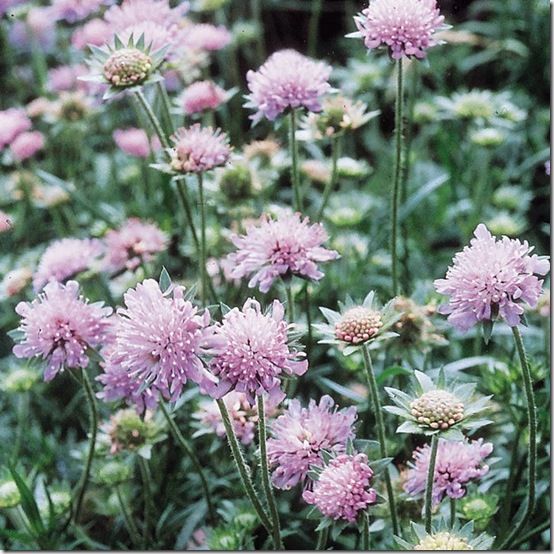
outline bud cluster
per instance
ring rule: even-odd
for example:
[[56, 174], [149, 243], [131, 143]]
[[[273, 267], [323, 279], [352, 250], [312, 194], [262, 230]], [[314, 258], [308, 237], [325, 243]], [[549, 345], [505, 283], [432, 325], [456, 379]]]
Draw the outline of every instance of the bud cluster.
[[147, 54], [136, 48], [123, 48], [113, 52], [104, 64], [103, 71], [104, 76], [109, 83], [116, 87], [126, 87], [141, 84], [148, 76], [152, 67], [152, 60]]
[[110, 423], [107, 430], [111, 440], [111, 452], [114, 453], [124, 450], [136, 450], [145, 444], [151, 433], [149, 424], [145, 421], [144, 422], [134, 409], [124, 409], [119, 411], [110, 418]]
[[422, 551], [437, 550], [473, 550], [473, 547], [464, 539], [448, 532], [440, 532], [427, 536], [414, 546], [414, 550]]
[[419, 424], [426, 425], [433, 429], [445, 430], [463, 419], [464, 415], [464, 404], [455, 396], [451, 393], [443, 390], [434, 390], [425, 393], [410, 404], [411, 412], [412, 416], [416, 419]]
[[366, 341], [377, 335], [383, 324], [380, 312], [370, 309], [362, 307], [354, 307], [345, 312], [341, 319], [335, 326], [335, 334], [338, 339], [349, 343], [358, 344]]

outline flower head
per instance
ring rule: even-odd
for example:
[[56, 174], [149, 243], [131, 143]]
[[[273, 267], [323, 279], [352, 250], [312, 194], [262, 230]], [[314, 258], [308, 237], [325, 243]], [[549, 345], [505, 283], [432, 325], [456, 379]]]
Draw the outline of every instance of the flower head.
[[341, 454], [331, 460], [321, 473], [318, 480], [313, 483], [313, 490], [304, 490], [303, 499], [309, 504], [315, 505], [323, 515], [335, 520], [341, 519], [350, 522], [355, 522], [359, 512], [366, 510], [368, 506], [377, 503], [377, 492], [370, 487], [373, 476], [373, 472], [369, 466], [367, 456], [363, 454], [350, 455], [346, 454]]
[[31, 131], [27, 132], [24, 132], [18, 135], [10, 144], [10, 150], [14, 160], [21, 162], [31, 157], [44, 148], [45, 141], [42, 133], [38, 131]]
[[185, 47], [196, 50], [217, 51], [222, 49], [231, 43], [232, 36], [228, 29], [222, 25], [217, 26], [210, 24], [202, 23], [204, 24], [195, 24], [186, 28], [183, 34], [182, 40]]
[[24, 109], [20, 108], [11, 108], [0, 112], [0, 149], [4, 148], [5, 146], [10, 145], [19, 134], [30, 129], [33, 124], [26, 114]]
[[312, 399], [307, 408], [303, 408], [298, 400], [291, 400], [286, 411], [270, 424], [270, 437], [267, 442], [268, 461], [273, 468], [272, 481], [277, 488], [288, 489], [305, 480], [311, 465], [321, 465], [323, 461], [322, 454], [324, 450], [340, 453], [345, 452], [347, 440], [355, 438], [353, 426], [357, 416], [356, 407], [350, 407], [339, 410], [331, 397], [326, 395], [322, 397], [318, 403]]
[[171, 169], [178, 173], [201, 173], [226, 164], [230, 158], [231, 152], [227, 135], [218, 128], [214, 130], [212, 127], [203, 127], [199, 124], [195, 124], [190, 127], [178, 129], [171, 139], [175, 146], [169, 150], [171, 157]]
[[21, 292], [31, 281], [33, 274], [31, 269], [25, 265], [14, 269], [6, 273], [1, 283], [0, 289], [6, 296], [10, 297], [15, 296]]
[[303, 219], [299, 213], [282, 212], [276, 220], [267, 215], [262, 216], [258, 224], [248, 226], [245, 235], [234, 235], [230, 238], [238, 250], [227, 257], [234, 266], [231, 274], [232, 278], [242, 278], [251, 275], [248, 286], [252, 288], [258, 285], [261, 292], [267, 292], [276, 278], [295, 275], [305, 279], [320, 280], [324, 275], [317, 266], [318, 262], [324, 262], [338, 258], [338, 253], [321, 246], [328, 238], [324, 227], [318, 223], [310, 225], [307, 217]]
[[110, 442], [110, 453], [113, 454], [123, 451], [137, 451], [153, 440], [157, 432], [156, 424], [150, 419], [140, 417], [135, 410], [129, 409], [121, 409], [111, 416], [109, 422], [101, 426], [102, 431], [106, 433], [107, 437]]
[[66, 280], [91, 267], [95, 259], [101, 255], [103, 249], [101, 244], [98, 240], [92, 239], [85, 239], [65, 238], [53, 242], [44, 252], [41, 257], [36, 271], [33, 277], [33, 288], [38, 292], [50, 281], [64, 282]]
[[479, 224], [474, 232], [475, 238], [460, 252], [453, 258], [453, 265], [449, 267], [445, 279], [439, 279], [434, 282], [436, 290], [440, 293], [449, 296], [449, 303], [439, 308], [440, 313], [449, 314], [448, 320], [458, 329], [465, 331], [481, 321], [493, 321], [498, 318], [504, 319], [509, 326], [518, 326], [524, 310], [521, 304], [525, 303], [534, 309], [541, 294], [543, 281], [539, 277], [549, 272], [548, 258], [530, 254], [533, 249], [526, 241], [522, 242], [505, 236], [499, 240], [489, 232], [485, 225]]
[[382, 46], [388, 47], [393, 60], [405, 57], [425, 58], [427, 49], [438, 44], [437, 38], [433, 34], [443, 26], [444, 18], [438, 9], [436, 0], [370, 0], [369, 6], [354, 18], [358, 32], [349, 35], [363, 38], [365, 46], [370, 49]]
[[321, 97], [330, 91], [331, 87], [328, 81], [332, 68], [323, 62], [319, 62], [306, 57], [294, 50], [287, 49], [279, 51], [271, 55], [257, 71], [248, 70], [247, 79], [250, 94], [246, 97], [248, 101], [245, 106], [257, 110], [251, 117], [255, 124], [264, 117], [272, 122], [287, 109], [303, 107], [310, 111], [321, 111]]
[[308, 362], [302, 358], [303, 354], [290, 347], [288, 341], [288, 332], [289, 326], [284, 319], [284, 307], [278, 300], [274, 301], [270, 311], [263, 313], [260, 305], [255, 299], [248, 299], [242, 309], [234, 308], [225, 314], [222, 323], [215, 326], [215, 335], [212, 341], [212, 358], [209, 365], [210, 371], [219, 379], [218, 384], [207, 382], [207, 390], [213, 398], [221, 398], [231, 390], [244, 393], [252, 405], [256, 395], [267, 393], [276, 405], [285, 395], [282, 391], [280, 378], [283, 373], [301, 375], [307, 371]]
[[225, 91], [213, 82], [208, 80], [194, 82], [183, 91], [180, 100], [180, 104], [184, 113], [188, 115], [199, 113], [205, 110], [214, 110], [227, 100], [227, 95]]
[[108, 333], [109, 327], [108, 317], [112, 312], [111, 308], [103, 307], [102, 303], [89, 304], [79, 293], [79, 284], [70, 280], [65, 286], [55, 282], [47, 283], [42, 294], [31, 302], [20, 302], [16, 307], [16, 311], [22, 318], [19, 329], [24, 338], [12, 349], [17, 358], [40, 357], [48, 362], [44, 377], [46, 381], [51, 381], [62, 369], [87, 368], [89, 361], [86, 349], [100, 346]]
[[[465, 440], [457, 442], [439, 439], [433, 483], [432, 499], [435, 506], [446, 496], [455, 499], [462, 498], [465, 494], [468, 483], [481, 478], [489, 471], [489, 466], [483, 462], [493, 452], [493, 445], [489, 443], [484, 443], [482, 439], [471, 441]], [[404, 491], [411, 496], [419, 496], [424, 495], [430, 458], [430, 447], [427, 443], [425, 446], [417, 448], [413, 454], [414, 463], [409, 463], [409, 467], [404, 485]]]
[[159, 141], [154, 138], [150, 139], [145, 131], [139, 128], [128, 128], [126, 129], [118, 129], [114, 131], [113, 136], [116, 145], [125, 153], [131, 156], [142, 158], [147, 158], [155, 150], [159, 149], [160, 144]]
[[116, 87], [127, 87], [140, 84], [147, 78], [152, 67], [152, 60], [147, 54], [136, 48], [123, 48], [114, 51], [109, 57], [104, 64], [103, 71], [104, 76], [109, 83]]
[[0, 481], [0, 509], [12, 508], [18, 505], [21, 501], [21, 496], [18, 488], [15, 482], [11, 479], [8, 479]]

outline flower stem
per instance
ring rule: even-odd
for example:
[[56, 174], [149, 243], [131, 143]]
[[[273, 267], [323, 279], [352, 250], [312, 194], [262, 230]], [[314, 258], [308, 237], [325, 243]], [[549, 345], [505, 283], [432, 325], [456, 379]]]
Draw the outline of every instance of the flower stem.
[[397, 60], [397, 85], [395, 115], [395, 139], [396, 147], [395, 166], [392, 195], [391, 210], [391, 251], [392, 273], [392, 288], [393, 296], [397, 296], [399, 292], [398, 283], [398, 258], [397, 251], [398, 241], [397, 237], [398, 227], [398, 223], [399, 193], [404, 171], [403, 148], [404, 150], [403, 115], [404, 92], [402, 59]]
[[309, 22], [308, 41], [308, 56], [312, 57], [316, 55], [316, 50], [321, 12], [322, 8], [322, 0], [311, 0], [311, 13]]
[[127, 508], [126, 503], [123, 498], [120, 485], [116, 485], [116, 493], [122, 514], [131, 539], [134, 546], [138, 546], [140, 541], [140, 535], [138, 530], [135, 524], [132, 516], [132, 512]]
[[362, 531], [361, 540], [361, 551], [368, 551], [370, 547], [369, 519], [369, 516], [366, 511], [363, 515]]
[[139, 466], [143, 485], [144, 505], [144, 528], [143, 532], [144, 548], [146, 549], [150, 544], [150, 535], [152, 511], [152, 490], [150, 470], [149, 469], [147, 460], [140, 456], [138, 456]]
[[167, 410], [166, 406], [162, 403], [160, 403], [160, 407], [172, 433], [174, 438], [189, 457], [201, 481], [203, 490], [207, 505], [209, 515], [212, 522], [216, 521], [215, 512], [212, 505], [208, 485], [201, 465], [195, 453], [180, 431], [177, 425]]
[[162, 81], [158, 81], [156, 84], [159, 95], [161, 98], [163, 118], [165, 121], [166, 129], [168, 129], [168, 133], [173, 133], [174, 129], [173, 121], [171, 115], [171, 108], [170, 101], [168, 96], [167, 91]]
[[[382, 458], [388, 457], [385, 439], [385, 429], [383, 416], [375, 374], [369, 350], [367, 343], [364, 343], [362, 350], [370, 394], [376, 419], [378, 437], [380, 449], [380, 454]], [[399, 533], [398, 519], [396, 511], [396, 506], [390, 473], [387, 467], [384, 474], [390, 513], [393, 530], [393, 534], [398, 535]]]
[[425, 529], [427, 533], [431, 532], [432, 499], [433, 486], [438, 444], [438, 439], [437, 434], [432, 435], [431, 450], [427, 478], [426, 482], [425, 495], [424, 517], [425, 523]]
[[295, 319], [295, 315], [294, 296], [292, 289], [292, 284], [291, 280], [285, 282], [285, 286], [287, 298], [287, 314], [289, 323], [293, 323]]
[[296, 113], [295, 109], [291, 109], [290, 114], [290, 146], [292, 165], [292, 170], [291, 175], [294, 194], [294, 210], [301, 212], [302, 210], [302, 197], [300, 187], [298, 168], [298, 147], [296, 137]]
[[340, 156], [341, 144], [341, 136], [338, 137], [334, 137], [332, 141], [332, 170], [330, 180], [326, 184], [323, 195], [322, 203], [318, 212], [316, 219], [317, 222], [321, 221], [325, 209], [331, 194], [336, 186], [338, 171], [337, 172], [338, 158]]
[[175, 178], [178, 195], [190, 229], [192, 238], [196, 249], [199, 250], [199, 241], [197, 233], [194, 224], [194, 222], [186, 188], [186, 184], [183, 178]]
[[169, 143], [161, 125], [158, 119], [149, 103], [141, 90], [136, 90], [134, 94], [156, 133], [164, 149], [166, 149], [170, 147]]
[[207, 297], [207, 280], [206, 257], [206, 211], [204, 193], [203, 180], [202, 173], [198, 173], [197, 176], [198, 180], [201, 228], [199, 261], [200, 267], [199, 267], [201, 283], [201, 295], [202, 305], [205, 306]]
[[450, 527], [453, 528], [455, 523], [456, 515], [456, 499], [454, 498], [450, 498]]
[[256, 512], [261, 522], [269, 534], [273, 536], [273, 529], [269, 518], [260, 500], [259, 499], [250, 475], [250, 470], [246, 463], [232, 425], [228, 411], [222, 399], [218, 399], [217, 403], [222, 416], [223, 423], [225, 428], [230, 448], [242, 482], [244, 489]]
[[267, 455], [266, 434], [265, 409], [263, 395], [257, 395], [258, 426], [260, 459], [260, 465], [262, 476], [262, 484], [268, 505], [272, 521], [273, 533], [272, 537], [275, 549], [281, 550], [284, 549], [280, 533], [280, 526], [279, 515], [270, 479]]
[[324, 550], [326, 546], [327, 540], [328, 539], [329, 527], [324, 528], [319, 531], [318, 530], [318, 535], [317, 542], [315, 550]]
[[516, 325], [512, 330], [516, 347], [521, 363], [527, 406], [529, 433], [528, 458], [528, 486], [527, 505], [524, 513], [521, 519], [509, 535], [501, 544], [499, 548], [502, 550], [509, 548], [516, 537], [520, 535], [526, 524], [534, 512], [535, 506], [536, 466], [537, 448], [536, 435], [537, 431], [536, 408], [531, 373], [525, 349], [519, 328]]
[[90, 421], [90, 429], [89, 448], [85, 466], [78, 487], [78, 493], [73, 518], [73, 522], [77, 522], [80, 514], [84, 497], [90, 476], [91, 468], [95, 450], [98, 421], [98, 414], [97, 407], [92, 386], [85, 369], [81, 370], [82, 382], [89, 407]]

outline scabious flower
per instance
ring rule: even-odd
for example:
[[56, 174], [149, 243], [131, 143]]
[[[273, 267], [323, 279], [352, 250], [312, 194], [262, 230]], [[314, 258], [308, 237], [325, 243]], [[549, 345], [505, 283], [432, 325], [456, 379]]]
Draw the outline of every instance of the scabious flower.
[[31, 121], [27, 116], [24, 109], [20, 108], [10, 108], [0, 112], [0, 148], [3, 148], [12, 143], [19, 134], [30, 129], [32, 125]]
[[209, 369], [218, 379], [218, 383], [206, 382], [206, 389], [211, 396], [217, 399], [222, 397], [231, 390], [244, 393], [252, 405], [257, 394], [269, 393], [270, 401], [276, 405], [286, 395], [282, 392], [280, 378], [283, 373], [301, 375], [308, 369], [308, 361], [301, 358], [305, 355], [288, 343], [288, 334], [289, 326], [284, 318], [284, 307], [278, 300], [274, 301], [270, 311], [263, 314], [260, 304], [254, 299], [250, 298], [245, 303], [242, 309], [234, 308], [223, 317], [223, 321], [215, 326], [215, 335], [212, 341], [212, 358], [209, 364]]
[[546, 275], [549, 270], [549, 258], [530, 254], [533, 249], [526, 241], [522, 242], [505, 236], [499, 240], [489, 232], [485, 225], [479, 224], [474, 232], [475, 236], [465, 248], [454, 257], [452, 266], [448, 268], [445, 279], [435, 280], [434, 285], [438, 292], [449, 297], [449, 303], [440, 307], [438, 312], [449, 315], [448, 320], [461, 331], [466, 331], [479, 322], [484, 321], [493, 321], [498, 318], [504, 319], [509, 326], [517, 326], [524, 311], [522, 304], [527, 303], [531, 308], [535, 307], [542, 291], [543, 281], [538, 276]]
[[21, 162], [35, 155], [39, 151], [43, 149], [45, 144], [44, 135], [38, 131], [31, 131], [29, 132], [24, 132], [18, 135], [10, 144], [10, 150], [14, 160]]
[[85, 75], [88, 71], [85, 65], [77, 64], [79, 65], [64, 65], [53, 68], [48, 71], [48, 79], [47, 83], [50, 90], [55, 92], [68, 91], [74, 90], [79, 84], [78, 77]]
[[102, 5], [106, 4], [106, 0], [52, 0], [52, 1], [49, 7], [49, 14], [56, 20], [64, 20], [71, 24], [84, 19], [102, 7]]
[[82, 27], [77, 28], [73, 33], [71, 39], [72, 46], [80, 51], [90, 45], [96, 46], [100, 46], [108, 42], [111, 35], [110, 25], [101, 19], [99, 18], [94, 18], [85, 23]]
[[332, 68], [324, 62], [319, 62], [306, 57], [294, 50], [288, 49], [279, 51], [271, 55], [257, 71], [250, 70], [247, 74], [247, 80], [250, 93], [247, 97], [248, 102], [244, 105], [257, 111], [249, 117], [256, 123], [264, 117], [272, 121], [289, 108], [293, 109], [303, 107], [310, 111], [316, 112], [321, 110], [321, 97], [332, 90], [328, 81]]
[[102, 252], [102, 245], [98, 240], [92, 239], [86, 239], [64, 238], [53, 242], [44, 252], [40, 259], [38, 266], [33, 278], [33, 285], [36, 292], [40, 291], [48, 281], [53, 281], [62, 282], [91, 267], [96, 259]]
[[318, 480], [313, 483], [313, 490], [304, 490], [303, 499], [309, 504], [315, 505], [323, 515], [335, 520], [344, 520], [348, 522], [354, 522], [360, 512], [366, 510], [368, 506], [377, 503], [377, 492], [370, 487], [373, 476], [373, 470], [369, 467], [367, 456], [363, 454], [350, 455], [346, 454], [341, 454], [331, 460], [321, 473]]
[[30, 282], [33, 274], [31, 269], [29, 267], [23, 266], [7, 272], [2, 281], [0, 288], [6, 296], [10, 297], [15, 296], [21, 292]]
[[147, 158], [154, 151], [160, 148], [159, 140], [155, 137], [149, 138], [147, 134], [143, 129], [137, 128], [129, 128], [125, 129], [116, 129], [112, 135], [117, 146], [125, 153], [131, 156], [142, 158]]
[[12, 228], [13, 224], [12, 219], [6, 213], [1, 210], [0, 211], [0, 233], [3, 233], [8, 231]]
[[439, 43], [434, 35], [443, 25], [444, 19], [437, 6], [436, 0], [370, 0], [369, 6], [354, 18], [358, 31], [348, 36], [363, 38], [365, 46], [370, 49], [382, 46], [388, 47], [393, 59], [399, 59], [403, 57], [414, 57], [420, 59], [426, 57], [426, 50]]
[[[465, 440], [457, 442], [439, 439], [433, 483], [432, 495], [433, 505], [437, 505], [446, 496], [455, 499], [462, 498], [465, 494], [468, 483], [481, 478], [489, 472], [489, 466], [483, 462], [493, 452], [493, 445], [489, 443], [484, 443], [482, 439], [471, 441]], [[409, 468], [403, 490], [411, 496], [422, 496], [425, 491], [430, 458], [430, 447], [427, 443], [425, 446], [417, 448], [413, 454], [414, 463], [409, 463]]]
[[129, 218], [118, 230], [109, 230], [104, 237], [105, 253], [103, 264], [110, 271], [115, 272], [127, 269], [133, 270], [142, 263], [152, 260], [156, 254], [165, 250], [168, 243], [168, 236], [159, 227], [152, 223], [142, 221], [137, 218]]
[[198, 50], [215, 51], [220, 50], [227, 46], [232, 41], [232, 36], [228, 29], [221, 25], [217, 26], [210, 24], [195, 24], [186, 28], [182, 38], [184, 47]]
[[303, 408], [298, 400], [291, 400], [285, 412], [270, 424], [270, 437], [267, 441], [268, 462], [273, 468], [272, 479], [274, 486], [280, 489], [289, 489], [300, 482], [304, 482], [311, 465], [321, 465], [323, 460], [322, 455], [323, 450], [341, 453], [345, 451], [347, 441], [354, 438], [353, 426], [358, 414], [354, 406], [339, 410], [330, 396], [324, 395], [317, 404], [312, 398], [307, 408]]
[[201, 173], [226, 164], [230, 157], [231, 151], [227, 135], [218, 128], [214, 130], [212, 127], [202, 127], [199, 123], [187, 128], [179, 128], [171, 138], [175, 146], [169, 150], [171, 158], [170, 164], [173, 171], [181, 173]]
[[44, 376], [46, 381], [50, 381], [63, 369], [86, 368], [89, 363], [87, 348], [101, 345], [109, 330], [108, 316], [113, 312], [110, 307], [103, 307], [103, 303], [90, 304], [79, 293], [79, 284], [74, 281], [70, 281], [65, 285], [53, 282], [46, 285], [42, 294], [31, 302], [20, 302], [16, 307], [16, 312], [23, 318], [18, 329], [23, 335], [22, 341], [13, 348], [14, 355], [19, 358], [39, 357], [48, 362]]
[[118, 309], [115, 324], [115, 335], [113, 347], [107, 361], [108, 366], [114, 364], [127, 372], [132, 381], [156, 390], [167, 399], [174, 401], [179, 397], [184, 386], [189, 379], [198, 383], [204, 382], [210, 378], [204, 367], [201, 357], [207, 352], [206, 347], [211, 334], [209, 325], [210, 315], [207, 310], [200, 314], [190, 301], [184, 299], [184, 287], [174, 286], [164, 294], [155, 280], [147, 279], [134, 288], [127, 291], [124, 296], [125, 306]]
[[262, 216], [257, 225], [249, 225], [244, 235], [232, 235], [231, 240], [238, 250], [228, 256], [229, 263], [234, 265], [231, 276], [239, 279], [251, 275], [248, 286], [252, 288], [258, 285], [261, 292], [268, 292], [274, 281], [279, 277], [298, 276], [305, 279], [320, 280], [324, 275], [316, 264], [338, 258], [338, 252], [321, 247], [328, 237], [323, 225], [319, 223], [310, 225], [307, 216], [303, 220], [301, 214], [283, 212], [275, 219], [266, 214]]
[[214, 110], [220, 106], [226, 100], [227, 96], [226, 92], [220, 87], [211, 81], [206, 80], [195, 82], [186, 88], [183, 92], [180, 99], [180, 104], [184, 113], [188, 115], [196, 114], [205, 110]]

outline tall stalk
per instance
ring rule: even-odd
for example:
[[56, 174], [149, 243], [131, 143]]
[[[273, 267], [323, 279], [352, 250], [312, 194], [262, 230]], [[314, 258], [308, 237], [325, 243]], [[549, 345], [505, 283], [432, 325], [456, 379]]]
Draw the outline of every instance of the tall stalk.
[[514, 540], [522, 531], [535, 510], [537, 441], [536, 440], [537, 429], [536, 407], [533, 389], [532, 377], [525, 349], [519, 328], [515, 325], [512, 330], [516, 347], [521, 365], [527, 405], [528, 424], [529, 430], [528, 461], [528, 474], [527, 505], [524, 513], [521, 519], [508, 536], [501, 544], [499, 548], [501, 550], [509, 548]]
[[302, 210], [302, 196], [300, 188], [300, 184], [298, 166], [298, 148], [296, 136], [296, 109], [290, 109], [290, 135], [289, 146], [290, 148], [292, 165], [291, 170], [291, 174], [294, 197], [294, 210], [301, 212]]
[[262, 477], [262, 484], [268, 505], [272, 521], [273, 533], [272, 537], [275, 549], [284, 549], [280, 533], [280, 526], [279, 515], [270, 479], [267, 455], [265, 409], [263, 395], [259, 394], [257, 398], [258, 426], [260, 461], [260, 466]]
[[134, 93], [135, 97], [137, 100], [148, 119], [159, 139], [164, 149], [170, 148], [169, 142], [159, 121], [152, 108], [141, 90], [136, 90]]
[[121, 490], [121, 486], [117, 484], [116, 489], [116, 493], [117, 497], [123, 517], [131, 539], [134, 547], [138, 547], [140, 541], [140, 537], [139, 532], [134, 522], [131, 509], [129, 510], [123, 497]]
[[[385, 439], [385, 429], [382, 409], [373, 366], [369, 350], [367, 343], [365, 343], [362, 350], [364, 359], [364, 363], [372, 402], [376, 420], [378, 437], [381, 457], [384, 458], [388, 457]], [[396, 506], [390, 473], [387, 467], [384, 474], [390, 513], [393, 530], [394, 535], [399, 535], [398, 515], [397, 517]]]
[[456, 517], [456, 499], [454, 498], [450, 498], [450, 527], [453, 528], [455, 523]]
[[438, 437], [436, 433], [432, 437], [430, 457], [426, 483], [425, 494], [424, 516], [425, 528], [427, 533], [431, 533], [432, 515], [432, 497], [434, 477], [438, 445]]
[[325, 549], [327, 542], [329, 531], [329, 527], [325, 527], [325, 528], [318, 531], [317, 541], [316, 545], [315, 550], [325, 550]]
[[202, 305], [205, 306], [207, 297], [207, 284], [208, 280], [206, 264], [206, 211], [204, 194], [203, 179], [202, 173], [198, 173], [197, 176], [198, 181], [199, 197], [200, 211], [201, 229], [200, 246], [199, 267], [201, 282], [201, 295]]
[[292, 289], [292, 284], [291, 280], [287, 280], [289, 281], [284, 281], [286, 291], [287, 301], [287, 318], [290, 323], [294, 323], [295, 318], [295, 314], [294, 295]]
[[361, 551], [368, 551], [370, 548], [370, 543], [369, 520], [369, 516], [366, 511], [363, 515], [361, 541]]
[[392, 288], [393, 296], [399, 295], [398, 278], [398, 255], [397, 251], [398, 243], [398, 222], [399, 194], [404, 171], [404, 162], [403, 155], [404, 143], [403, 120], [404, 89], [403, 78], [403, 70], [402, 57], [397, 62], [397, 82], [395, 116], [395, 165], [391, 206], [391, 251], [392, 273]]
[[327, 204], [331, 194], [333, 191], [336, 185], [338, 173], [337, 169], [338, 163], [338, 157], [340, 156], [341, 144], [341, 136], [335, 136], [332, 140], [332, 165], [331, 178], [326, 184], [324, 190], [322, 202], [315, 221], [321, 221]]
[[143, 542], [145, 550], [150, 544], [151, 536], [150, 537], [152, 522], [152, 511], [153, 506], [152, 495], [152, 483], [150, 471], [147, 460], [141, 456], [138, 456], [139, 466], [143, 485], [142, 488], [144, 500], [144, 519]]
[[319, 24], [321, 15], [322, 7], [322, 0], [311, 0], [311, 13], [309, 22], [308, 39], [308, 55], [312, 57], [316, 55], [316, 49], [318, 40], [319, 28]]

